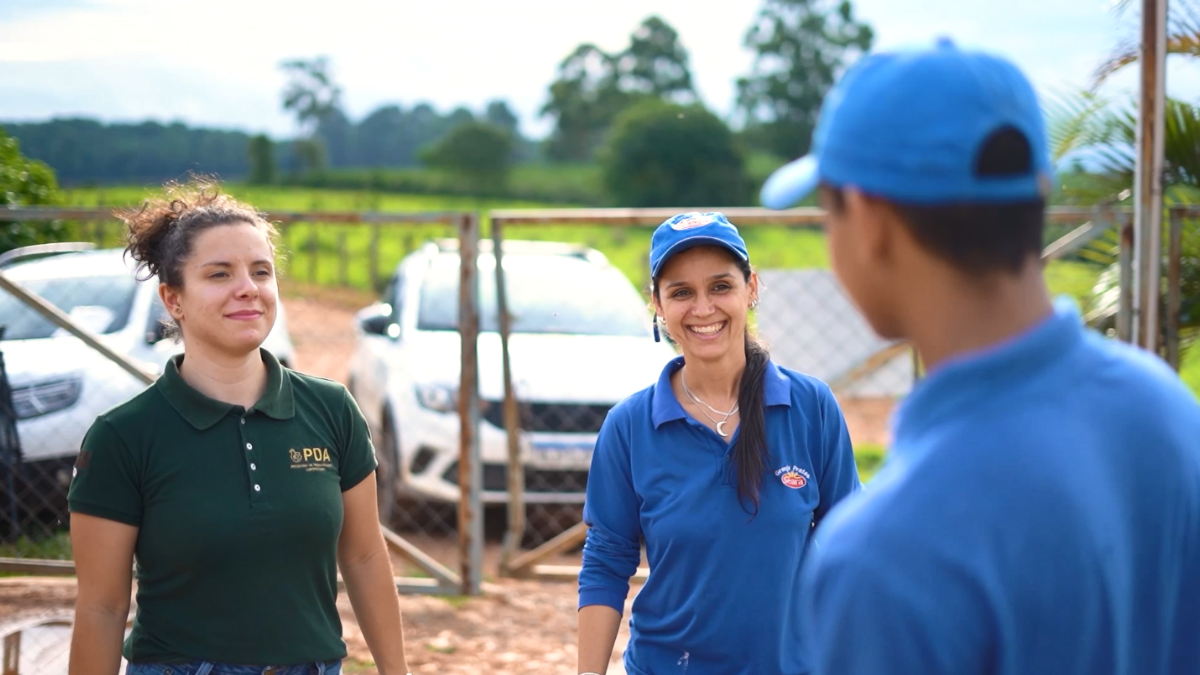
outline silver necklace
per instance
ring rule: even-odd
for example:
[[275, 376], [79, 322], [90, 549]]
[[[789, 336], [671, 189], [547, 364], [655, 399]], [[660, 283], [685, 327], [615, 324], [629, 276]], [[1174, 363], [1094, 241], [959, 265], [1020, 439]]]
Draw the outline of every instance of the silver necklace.
[[[739, 404], [735, 404], [728, 412], [718, 410], [700, 399], [690, 389], [686, 383], [686, 379], [681, 371], [680, 376], [681, 385], [685, 393], [699, 408], [702, 414], [715, 424], [717, 433], [723, 437], [729, 436], [723, 429], [729, 418], [739, 410]], [[703, 409], [706, 407], [715, 414], [724, 416], [720, 421], [716, 419]]]

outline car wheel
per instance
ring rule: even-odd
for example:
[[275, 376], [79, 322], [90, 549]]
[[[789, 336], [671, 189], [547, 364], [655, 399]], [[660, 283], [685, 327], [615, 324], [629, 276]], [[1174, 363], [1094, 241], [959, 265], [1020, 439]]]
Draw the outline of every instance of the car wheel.
[[383, 415], [383, 426], [376, 452], [377, 466], [376, 473], [378, 509], [380, 522], [391, 528], [396, 513], [397, 505], [397, 493], [396, 484], [399, 473], [398, 441], [390, 415], [386, 410]]

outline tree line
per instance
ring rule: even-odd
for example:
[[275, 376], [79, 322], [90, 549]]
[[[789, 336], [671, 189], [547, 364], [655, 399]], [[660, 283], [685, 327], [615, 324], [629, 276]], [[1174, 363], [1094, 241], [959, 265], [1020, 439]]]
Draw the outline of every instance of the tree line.
[[[104, 124], [88, 119], [58, 119], [36, 124], [3, 124], [8, 133], [20, 141], [23, 152], [52, 166], [63, 184], [149, 182], [175, 178], [190, 170], [217, 174], [226, 179], [266, 183], [311, 180], [314, 175], [352, 168], [436, 167], [458, 173], [487, 192], [503, 185], [506, 167], [523, 162], [606, 164], [610, 167], [642, 165], [644, 178], [663, 170], [672, 175], [655, 177], [658, 184], [679, 183], [689, 176], [710, 173], [744, 193], [747, 187], [740, 170], [749, 154], [758, 153], [785, 160], [805, 151], [822, 99], [839, 73], [873, 44], [873, 30], [855, 17], [850, 0], [766, 0], [742, 40], [757, 56], [749, 72], [737, 80], [737, 108], [728, 120], [709, 111], [695, 88], [688, 50], [678, 32], [659, 16], [650, 16], [634, 29], [625, 48], [609, 53], [592, 44], [581, 44], [561, 61], [539, 114], [553, 122], [553, 132], [545, 139], [533, 140], [520, 136], [517, 119], [506, 101], [496, 99], [478, 113], [461, 107], [442, 114], [424, 102], [408, 108], [398, 103], [384, 104], [356, 122], [346, 115], [328, 60], [322, 57], [281, 63], [287, 78], [280, 104], [298, 120], [299, 134], [281, 141], [236, 130], [199, 129], [179, 123]], [[698, 134], [709, 134], [722, 147], [708, 150], [726, 158], [735, 173], [697, 168], [687, 146]], [[619, 175], [604, 179], [608, 192], [618, 189]], [[670, 115], [688, 122], [672, 132]], [[643, 133], [649, 126], [661, 130], [656, 138]], [[624, 150], [613, 144], [621, 141], [638, 147]]]

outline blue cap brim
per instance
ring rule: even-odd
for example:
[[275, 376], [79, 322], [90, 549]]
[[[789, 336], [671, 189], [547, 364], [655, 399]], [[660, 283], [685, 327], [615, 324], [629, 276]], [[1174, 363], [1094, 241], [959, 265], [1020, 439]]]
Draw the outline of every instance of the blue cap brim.
[[727, 250], [740, 259], [748, 260], [747, 256], [742, 252], [738, 250], [728, 242], [718, 237], [704, 236], [692, 236], [678, 241], [663, 252], [656, 265], [651, 266], [651, 276], [656, 277], [664, 264], [674, 255], [696, 246], [706, 245], [719, 247]]
[[760, 201], [766, 208], [779, 210], [789, 208], [801, 201], [817, 187], [819, 180], [819, 164], [815, 155], [806, 155], [781, 167], [771, 174], [765, 182], [760, 193]]

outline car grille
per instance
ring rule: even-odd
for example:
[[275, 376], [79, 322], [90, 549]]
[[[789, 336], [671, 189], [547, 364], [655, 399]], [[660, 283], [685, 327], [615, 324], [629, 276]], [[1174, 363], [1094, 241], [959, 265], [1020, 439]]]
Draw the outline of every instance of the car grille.
[[[612, 404], [552, 403], [538, 402], [532, 403], [521, 402], [519, 406], [522, 430], [537, 432], [595, 433], [599, 431], [604, 420]], [[502, 401], [485, 401], [483, 416], [487, 422], [500, 429], [506, 429], [504, 422], [504, 406]]]

